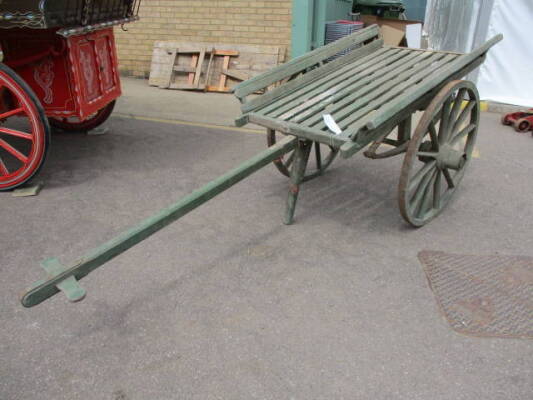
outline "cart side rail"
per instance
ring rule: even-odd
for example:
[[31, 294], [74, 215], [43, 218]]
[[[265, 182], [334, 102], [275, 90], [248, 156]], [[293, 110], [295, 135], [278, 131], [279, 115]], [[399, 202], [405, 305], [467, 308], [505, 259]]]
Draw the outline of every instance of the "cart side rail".
[[354, 46], [378, 39], [379, 33], [379, 29], [377, 25], [371, 25], [371, 26], [329, 44], [316, 49], [299, 57], [295, 58], [284, 64], [274, 68], [269, 71], [250, 79], [236, 86], [233, 91], [236, 96], [243, 102], [246, 96], [254, 93], [259, 90], [265, 89], [274, 84], [305, 72], [311, 68], [317, 66], [321, 66], [329, 58], [343, 51], [354, 47]]

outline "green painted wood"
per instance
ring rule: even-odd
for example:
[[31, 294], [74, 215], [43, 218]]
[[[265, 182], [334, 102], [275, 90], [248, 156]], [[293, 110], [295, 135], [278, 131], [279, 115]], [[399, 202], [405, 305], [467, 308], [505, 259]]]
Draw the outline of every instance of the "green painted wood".
[[241, 106], [241, 112], [247, 112], [254, 111], [271, 104], [275, 102], [279, 99], [283, 99], [294, 94], [298, 90], [314, 84], [317, 80], [321, 80], [326, 76], [342, 73], [354, 67], [350, 64], [354, 61], [363, 62], [372, 56], [377, 56], [382, 52], [388, 50], [383, 48], [383, 39], [373, 41], [369, 44], [355, 50], [324, 65], [323, 67], [314, 69], [269, 91], [262, 95], [252, 99]]
[[401, 97], [402, 93], [417, 82], [427, 77], [431, 77], [435, 73], [442, 67], [451, 62], [458, 56], [453, 55], [435, 54], [426, 60], [417, 64], [411, 69], [402, 73], [396, 78], [374, 90], [371, 95], [363, 98], [360, 101], [367, 104], [365, 106], [350, 115], [339, 123], [345, 130], [344, 134], [351, 137], [359, 132], [359, 127], [363, 126], [377, 114], [381, 112], [381, 108], [397, 97]]
[[411, 102], [415, 99], [444, 81], [449, 80], [450, 75], [456, 71], [461, 69], [466, 66], [477, 58], [485, 54], [490, 48], [503, 39], [503, 35], [499, 34], [494, 37], [472, 52], [459, 57], [432, 79], [415, 86], [405, 93], [404, 95], [388, 104], [370, 121], [366, 124], [368, 129], [373, 129], [382, 124], [393, 115], [407, 103]]
[[67, 291], [71, 290], [64, 285], [72, 285], [72, 277], [76, 280], [80, 280], [94, 270], [183, 216], [234, 185], [263, 167], [295, 148], [298, 139], [291, 136], [283, 139], [230, 171], [144, 221], [93, 250], [76, 262], [63, 266], [54, 262], [53, 269], [49, 268], [50, 261], [44, 261], [43, 266], [49, 273], [49, 277], [37, 282], [23, 295], [21, 302], [26, 307], [34, 306], [59, 292], [58, 286]]
[[291, 95], [287, 96], [264, 108], [259, 109], [257, 112], [281, 119], [287, 120], [330, 97], [342, 92], [354, 83], [358, 83], [377, 71], [379, 72], [383, 65], [393, 62], [398, 58], [402, 57], [400, 50], [392, 50], [388, 51], [384, 49], [385, 54], [377, 52], [368, 57], [362, 59], [356, 64], [343, 69], [342, 73], [338, 76], [332, 75], [324, 75], [321, 80], [317, 81], [312, 85], [307, 88], [300, 89]]
[[296, 58], [282, 65], [238, 85], [234, 89], [234, 93], [237, 97], [242, 98], [257, 91], [298, 73], [325, 60], [331, 56], [356, 44], [362, 43], [370, 39], [377, 37], [379, 32], [377, 25], [373, 25], [369, 27], [338, 40], [332, 43], [314, 50], [302, 56]]
[[335, 135], [330, 133], [312, 129], [295, 123], [285, 121], [254, 113], [250, 114], [248, 114], [249, 122], [263, 126], [285, 134], [296, 136], [325, 144], [334, 148], [338, 148], [351, 139], [339, 135]]
[[313, 142], [307, 140], [305, 141], [299, 141], [294, 151], [295, 157], [292, 166], [290, 177], [290, 183], [284, 222], [287, 226], [293, 224], [295, 210], [301, 184], [305, 175], [305, 172]]
[[[389, 83], [396, 78], [401, 71], [411, 70], [416, 64], [438, 56], [426, 53], [411, 52], [407, 51], [403, 51], [405, 57], [400, 59], [389, 65], [381, 67], [379, 71], [374, 75], [365, 80], [359, 82], [348, 90], [337, 94], [329, 100], [330, 104], [328, 110], [332, 115], [336, 121], [340, 121], [352, 114], [362, 107], [370, 100], [377, 96], [381, 90], [385, 90], [393, 86]], [[322, 107], [326, 105], [311, 108], [306, 114], [299, 115], [297, 121], [305, 125], [320, 130], [325, 129], [325, 125], [322, 118]], [[410, 74], [408, 72], [401, 75], [404, 76]]]

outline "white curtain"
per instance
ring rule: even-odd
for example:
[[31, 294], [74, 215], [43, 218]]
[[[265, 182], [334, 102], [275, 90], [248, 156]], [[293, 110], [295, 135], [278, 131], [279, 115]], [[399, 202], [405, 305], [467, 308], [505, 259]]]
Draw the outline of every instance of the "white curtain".
[[533, 0], [495, 0], [488, 26], [487, 39], [499, 33], [503, 33], [504, 39], [490, 50], [485, 62], [480, 68], [477, 83], [481, 98], [487, 100], [529, 107], [533, 107]]

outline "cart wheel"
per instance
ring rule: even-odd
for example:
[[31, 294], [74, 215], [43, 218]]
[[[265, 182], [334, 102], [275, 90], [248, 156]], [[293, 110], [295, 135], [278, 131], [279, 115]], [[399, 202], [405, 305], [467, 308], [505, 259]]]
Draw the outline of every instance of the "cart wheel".
[[65, 118], [55, 117], [50, 117], [49, 120], [52, 126], [67, 132], [80, 132], [80, 133], [89, 131], [99, 126], [108, 119], [113, 111], [115, 105], [115, 101], [112, 101], [104, 107], [93, 114], [83, 121], [79, 121], [78, 117], [69, 117]]
[[[338, 153], [338, 151], [332, 147], [317, 142], [313, 142], [314, 148], [313, 154], [316, 162], [314, 167], [309, 164], [302, 182], [304, 182], [314, 178], [322, 174], [329, 166], [333, 161]], [[290, 152], [273, 162], [277, 169], [285, 176], [290, 177], [290, 168], [292, 164], [294, 156], [294, 152]], [[271, 129], [267, 129], [267, 143], [269, 147], [273, 145], [277, 142], [276, 135], [276, 131]]]
[[528, 131], [531, 127], [531, 125], [529, 121], [527, 119], [523, 118], [521, 119], [519, 119], [514, 122], [514, 127], [517, 132], [524, 132]]
[[30, 87], [11, 69], [5, 65], [0, 63], [0, 191], [12, 189], [23, 184], [38, 173], [43, 164], [46, 157], [50, 141], [50, 128], [43, 109], [38, 99]]
[[427, 108], [422, 117], [409, 144], [402, 168], [399, 186], [399, 203], [400, 211], [404, 219], [415, 227], [422, 226], [439, 214], [449, 201], [461, 180], [472, 155], [479, 123], [480, 111], [478, 92], [474, 84], [468, 81], [453, 81], [443, 87]]
[[507, 126], [512, 125], [512, 123], [508, 118], [507, 114], [501, 117], [501, 122], [502, 124]]

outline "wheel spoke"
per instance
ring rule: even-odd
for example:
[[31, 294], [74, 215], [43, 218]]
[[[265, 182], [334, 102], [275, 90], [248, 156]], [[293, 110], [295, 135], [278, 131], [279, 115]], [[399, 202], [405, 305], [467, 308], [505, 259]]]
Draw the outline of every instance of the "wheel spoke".
[[16, 109], [8, 111], [4, 113], [0, 114], [0, 120], [9, 118], [9, 117], [20, 113], [24, 111], [24, 108], [21, 107]]
[[421, 157], [428, 157], [436, 159], [438, 155], [438, 152], [427, 152], [421, 151], [423, 152], [417, 152], [417, 155]]
[[415, 192], [411, 200], [411, 204], [410, 206], [412, 210], [413, 214], [417, 215], [423, 200], [427, 195], [427, 190], [431, 183], [435, 174], [435, 170], [432, 170], [431, 173], [426, 174], [426, 176], [422, 179]]
[[423, 217], [423, 214], [432, 209], [433, 201], [433, 196], [434, 184], [436, 177], [438, 173], [438, 169], [435, 169], [424, 191], [421, 202], [420, 201], [420, 206], [416, 214], [419, 217]]
[[411, 179], [411, 181], [408, 188], [408, 191], [410, 191], [416, 187], [420, 182], [427, 174], [436, 164], [436, 160], [432, 160], [424, 165], [420, 170], [416, 172], [416, 173]]
[[446, 142], [448, 134], [450, 121], [450, 112], [452, 99], [450, 96], [444, 103], [442, 107], [441, 116], [441, 120], [439, 130], [439, 144], [442, 144]]
[[474, 100], [471, 100], [465, 108], [464, 108], [456, 122], [455, 121], [454, 125], [452, 129], [452, 132], [457, 132], [468, 116], [476, 105], [478, 103]]
[[430, 136], [432, 142], [435, 150], [438, 151], [439, 149], [439, 144], [438, 135], [436, 129], [434, 120], [429, 123], [428, 129]]
[[27, 157], [2, 139], [0, 139], [0, 147], [4, 148], [5, 150], [24, 163], [28, 162], [28, 157]]
[[9, 174], [9, 171], [5, 165], [2, 159], [0, 157], [0, 174], [1, 176], [5, 176]]
[[322, 161], [321, 154], [320, 143], [319, 142], [315, 142], [314, 144], [315, 146], [315, 150], [316, 162], [317, 170], [321, 171], [322, 169]]
[[455, 185], [454, 181], [450, 173], [448, 168], [444, 168], [442, 171], [445, 178], [450, 189], [455, 187]]
[[462, 140], [476, 128], [476, 124], [469, 124], [468, 126], [463, 129], [457, 134], [454, 136], [450, 143], [451, 146], [453, 147], [458, 144]]
[[458, 92], [454, 102], [453, 107], [450, 114], [450, 124], [448, 125], [448, 129], [453, 128], [452, 124], [457, 120], [457, 117], [461, 109], [464, 97], [467, 92], [467, 88], [463, 88], [458, 91]]
[[0, 133], [4, 133], [13, 136], [23, 138], [29, 140], [33, 140], [33, 135], [28, 133], [22, 132], [20, 131], [7, 128], [0, 127]]
[[437, 209], [437, 210], [441, 208], [441, 176], [442, 176], [441, 172], [438, 168], [437, 170], [437, 174], [434, 182], [433, 199], [433, 208]]

